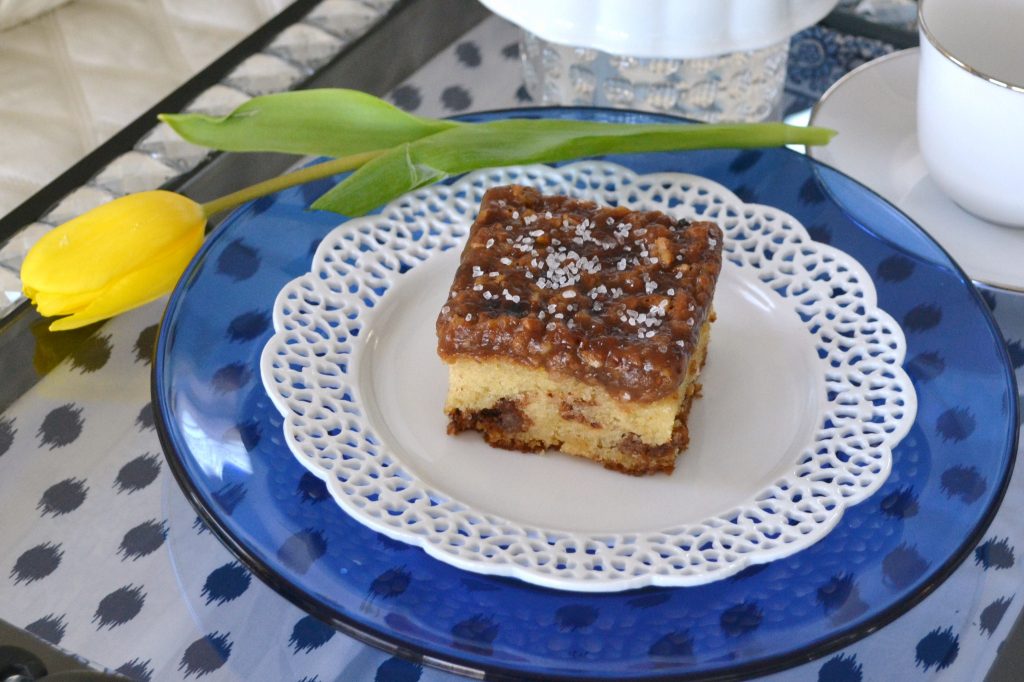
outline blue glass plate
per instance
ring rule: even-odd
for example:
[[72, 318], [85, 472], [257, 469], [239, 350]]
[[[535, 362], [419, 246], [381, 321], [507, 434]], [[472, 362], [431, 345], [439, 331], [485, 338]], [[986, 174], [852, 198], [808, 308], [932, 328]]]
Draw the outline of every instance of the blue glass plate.
[[[423, 551], [385, 538], [349, 518], [329, 497], [323, 484], [298, 463], [282, 442], [281, 419], [259, 381], [259, 353], [272, 332], [270, 314], [276, 293], [289, 281], [307, 271], [317, 244], [339, 221], [338, 216], [305, 209], [330, 183], [297, 188], [248, 204], [225, 221], [209, 239], [173, 293], [161, 328], [152, 387], [160, 434], [172, 471], [203, 519], [256, 574], [296, 604], [355, 637], [400, 654], [495, 677], [554, 679], [649, 679], [761, 674], [826, 654], [886, 625], [935, 589], [965, 557], [994, 514], [1009, 478], [1016, 441], [1016, 389], [1006, 350], [980, 296], [942, 249], [892, 206], [844, 175], [786, 149], [749, 151], [726, 150], [616, 156], [609, 159], [639, 172], [680, 171], [702, 175], [726, 186], [746, 202], [768, 203], [792, 214], [818, 239], [853, 255], [874, 277], [880, 306], [901, 323], [908, 342], [907, 365], [920, 401], [916, 425], [896, 449], [891, 477], [871, 499], [848, 510], [839, 525], [819, 543], [791, 557], [746, 570], [727, 580], [691, 588], [654, 588], [607, 594], [562, 593], [510, 579], [469, 574], [428, 557]], [[469, 121], [517, 116], [651, 122], [671, 119], [627, 112], [557, 109], [480, 114]]]

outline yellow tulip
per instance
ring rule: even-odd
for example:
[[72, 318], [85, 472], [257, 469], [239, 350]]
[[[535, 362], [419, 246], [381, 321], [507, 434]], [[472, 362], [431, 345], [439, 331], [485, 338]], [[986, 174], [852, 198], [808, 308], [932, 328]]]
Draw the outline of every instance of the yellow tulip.
[[171, 290], [202, 243], [207, 216], [199, 204], [179, 194], [158, 190], [130, 195], [114, 200], [65, 223], [48, 233], [30, 250], [20, 270], [24, 293], [44, 316], [64, 316], [50, 324], [51, 331], [72, 329], [105, 319], [157, 299]]

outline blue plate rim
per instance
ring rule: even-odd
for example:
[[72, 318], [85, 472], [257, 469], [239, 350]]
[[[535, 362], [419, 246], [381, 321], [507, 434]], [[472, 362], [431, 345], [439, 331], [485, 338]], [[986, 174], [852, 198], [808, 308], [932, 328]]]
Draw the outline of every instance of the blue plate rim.
[[[393, 655], [451, 673], [476, 676], [490, 680], [563, 680], [577, 682], [607, 682], [608, 677], [591, 677], [565, 673], [543, 674], [500, 666], [481, 667], [474, 661], [451, 655], [441, 657], [426, 648], [410, 644], [384, 631], [360, 624], [343, 613], [318, 603], [292, 582], [280, 576], [254, 554], [221, 523], [187, 473], [180, 453], [175, 449], [159, 388], [159, 380], [168, 341], [165, 324], [168, 314], [184, 295], [183, 285], [215, 241], [208, 238], [182, 275], [168, 301], [160, 321], [150, 383], [154, 414], [154, 424], [165, 460], [183, 494], [209, 529], [254, 575], [294, 605], [354, 639]], [[1006, 344], [989, 308], [972, 280], [941, 245], [921, 226], [893, 204], [842, 171], [811, 157], [806, 157], [816, 174], [819, 166], [827, 168], [855, 184], [899, 213], [948, 259], [954, 276], [970, 291], [992, 333], [999, 340], [998, 353], [1010, 385], [1010, 403], [1008, 413], [1013, 416], [1007, 465], [997, 490], [979, 522], [958, 548], [918, 591], [894, 602], [871, 618], [818, 642], [812, 642], [799, 649], [710, 673], [652, 672], [639, 677], [617, 679], [657, 680], [736, 680], [775, 673], [813, 661], [845, 648], [893, 622], [915, 607], [942, 585], [964, 562], [987, 531], [1002, 504], [1015, 467], [1020, 435], [1020, 411], [1018, 387]], [[471, 121], [495, 116], [542, 118], [551, 113], [569, 113], [585, 110], [617, 117], [634, 115], [648, 119], [701, 124], [682, 117], [630, 110], [595, 107], [564, 107], [560, 106], [486, 110], [450, 117], [454, 120]], [[243, 206], [224, 218], [212, 232], [217, 231], [236, 219]], [[779, 148], [783, 153], [800, 154], [788, 148]]]

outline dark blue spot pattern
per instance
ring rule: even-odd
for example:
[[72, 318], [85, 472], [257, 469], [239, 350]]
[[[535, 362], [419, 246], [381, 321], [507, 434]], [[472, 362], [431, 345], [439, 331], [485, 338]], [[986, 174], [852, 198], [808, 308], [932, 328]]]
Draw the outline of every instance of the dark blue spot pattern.
[[35, 546], [22, 553], [15, 562], [10, 574], [15, 584], [23, 583], [30, 584], [51, 575], [60, 565], [64, 554], [59, 543], [46, 542]]
[[514, 60], [519, 58], [520, 51], [518, 43], [511, 43], [502, 48], [501, 52], [502, 56], [506, 59]]
[[374, 677], [374, 682], [416, 682], [420, 679], [422, 672], [422, 666], [394, 657], [386, 660], [378, 667]]
[[933, 351], [926, 351], [918, 354], [907, 363], [906, 368], [911, 378], [917, 382], [926, 382], [934, 379], [942, 374], [945, 370], [945, 360], [937, 353]]
[[758, 203], [757, 198], [758, 198], [756, 193], [752, 188], [744, 184], [734, 188], [733, 191], [736, 196], [742, 201], [746, 203]]
[[987, 605], [980, 614], [979, 619], [979, 627], [982, 633], [986, 634], [990, 637], [998, 627], [1006, 611], [1014, 597], [1012, 596], [999, 598]]
[[907, 312], [903, 319], [903, 325], [904, 329], [910, 332], [922, 332], [934, 328], [941, 322], [942, 316], [942, 309], [938, 306], [931, 304], [920, 304]]
[[967, 504], [971, 504], [981, 497], [987, 487], [987, 483], [974, 466], [955, 465], [942, 473], [940, 480], [940, 486], [943, 492], [951, 498], [955, 497]]
[[128, 622], [137, 616], [144, 606], [146, 596], [141, 587], [129, 584], [114, 591], [105, 596], [99, 603], [92, 620], [97, 624], [97, 629], [107, 628], [112, 629]]
[[294, 625], [289, 639], [289, 643], [295, 653], [303, 652], [308, 653], [321, 647], [329, 641], [335, 634], [335, 630], [321, 621], [311, 616], [304, 616]]
[[876, 273], [880, 279], [891, 282], [901, 282], [907, 279], [913, 274], [915, 266], [914, 262], [904, 256], [895, 254], [882, 260], [877, 267]]
[[179, 663], [178, 670], [183, 672], [186, 679], [193, 676], [200, 678], [221, 668], [230, 656], [233, 645], [226, 633], [214, 632], [195, 641], [186, 649]]
[[[250, 206], [251, 211], [255, 215], [259, 215], [266, 212], [268, 210], [273, 206], [274, 202], [272, 198], [268, 196], [260, 197], [254, 200]], [[256, 268], [258, 270], [258, 262]], [[257, 255], [259, 253], [254, 251]]]
[[43, 516], [50, 515], [55, 517], [67, 514], [79, 508], [84, 502], [87, 496], [88, 488], [82, 479], [69, 478], [50, 486], [43, 494], [37, 506]]
[[[320, 245], [323, 241], [321, 237], [317, 237], [312, 240], [307, 248], [307, 256], [311, 259], [315, 254]], [[330, 189], [331, 185], [329, 183], [325, 189]]]
[[213, 570], [206, 578], [201, 593], [207, 605], [215, 603], [221, 605], [240, 597], [250, 586], [251, 576], [248, 570], [239, 563], [233, 561], [225, 564]]
[[849, 600], [855, 589], [854, 579], [852, 574], [844, 572], [831, 578], [828, 582], [817, 589], [816, 596], [817, 603], [821, 605], [826, 613], [831, 613], [842, 607]]
[[326, 553], [327, 545], [325, 537], [321, 531], [312, 529], [307, 529], [296, 533], [286, 540], [277, 553], [277, 557], [288, 569], [300, 574], [305, 574], [313, 563]]
[[763, 614], [759, 606], [753, 602], [744, 602], [725, 609], [720, 618], [720, 627], [727, 636], [738, 637], [748, 633], [759, 627], [763, 619]]
[[141, 430], [154, 428], [154, 419], [152, 403], [150, 402], [145, 405], [140, 411], [135, 421], [136, 426]]
[[235, 362], [219, 368], [214, 374], [211, 380], [211, 384], [216, 392], [224, 394], [236, 391], [246, 385], [252, 379], [252, 373], [248, 366], [241, 362]]
[[305, 472], [300, 479], [297, 488], [297, 493], [300, 499], [304, 502], [315, 504], [322, 502], [330, 497], [325, 484], [317, 477], [311, 473]]
[[233, 483], [224, 486], [213, 493], [213, 498], [221, 509], [230, 517], [236, 508], [245, 498], [247, 490], [243, 484]]
[[1022, 344], [1021, 340], [1015, 340], [1007, 343], [1007, 348], [1011, 363], [1015, 370], [1024, 367], [1024, 344]]
[[975, 564], [981, 566], [986, 570], [994, 568], [998, 570], [1011, 568], [1015, 563], [1014, 548], [1009, 543], [1009, 538], [991, 538], [977, 547], [974, 552]]
[[811, 176], [804, 182], [799, 191], [799, 198], [801, 203], [814, 205], [822, 203], [826, 198], [815, 178]]
[[916, 516], [919, 510], [918, 497], [914, 491], [913, 486], [907, 485], [899, 488], [886, 496], [880, 501], [879, 505], [882, 512], [891, 517], [904, 519]]
[[693, 656], [693, 640], [688, 630], [675, 631], [662, 636], [651, 645], [648, 651], [649, 656], [661, 658], [683, 658]]
[[394, 89], [391, 94], [391, 99], [394, 104], [400, 108], [407, 111], [413, 111], [419, 108], [422, 103], [422, 96], [420, 90], [413, 85], [405, 84]]
[[481, 614], [477, 614], [452, 626], [453, 645], [463, 650], [482, 655], [490, 655], [492, 651], [492, 644], [499, 634], [500, 627], [488, 616]]
[[976, 420], [971, 411], [965, 408], [949, 408], [939, 416], [936, 423], [936, 430], [945, 442], [953, 442], [958, 443], [967, 439], [976, 430]]
[[599, 615], [599, 610], [589, 605], [577, 604], [571, 604], [558, 608], [555, 614], [556, 622], [561, 630], [566, 631], [575, 631], [587, 628], [592, 625], [597, 619]]
[[158, 325], [154, 324], [146, 327], [139, 334], [134, 345], [135, 361], [139, 363], [152, 364], [157, 339]]
[[386, 571], [373, 580], [370, 587], [370, 593], [372, 597], [392, 598], [404, 593], [410, 584], [411, 578], [411, 574], [402, 567], [397, 567]]
[[15, 420], [12, 418], [6, 418], [0, 417], [0, 456], [4, 455], [10, 448], [13, 444], [17, 431], [14, 426]]
[[515, 98], [518, 103], [526, 103], [534, 101], [533, 99], [524, 85], [520, 85], [517, 89], [515, 93]]
[[[313, 180], [298, 187], [302, 194], [302, 203], [307, 206], [311, 205], [313, 202], [327, 194], [328, 189], [334, 186], [334, 181], [330, 178], [326, 178], [319, 180]], [[304, 268], [308, 265], [319, 244], [319, 239], [314, 242], [310, 243], [307, 249], [308, 256], [300, 259]]]
[[465, 41], [456, 46], [455, 52], [458, 61], [467, 67], [474, 68], [479, 67], [482, 61], [480, 50], [476, 43], [472, 41]]
[[254, 248], [246, 244], [240, 239], [236, 239], [228, 244], [217, 259], [217, 272], [227, 276], [236, 281], [243, 281], [253, 276], [260, 267], [261, 261], [258, 251]]
[[146, 453], [130, 461], [120, 468], [115, 481], [115, 487], [119, 493], [132, 493], [142, 490], [155, 481], [160, 471], [160, 457], [152, 453]]
[[53, 614], [49, 614], [26, 625], [24, 629], [34, 635], [54, 645], [59, 645], [65, 634], [67, 625], [64, 614], [59, 615]]
[[262, 435], [260, 426], [258, 420], [252, 419], [240, 423], [236, 425], [242, 445], [248, 452], [252, 452], [259, 444]]
[[246, 342], [254, 340], [268, 331], [270, 324], [270, 315], [264, 311], [253, 310], [238, 315], [229, 323], [226, 333], [228, 340], [234, 342]]
[[738, 154], [729, 165], [729, 172], [733, 174], [742, 174], [749, 170], [761, 160], [764, 155], [763, 151], [757, 150], [747, 150]]
[[928, 568], [929, 564], [921, 555], [915, 546], [910, 546], [904, 543], [896, 547], [884, 558], [882, 563], [883, 579], [886, 584], [899, 589], [903, 589], [914, 583], [924, 572]]
[[937, 628], [930, 632], [917, 643], [915, 651], [915, 657], [916, 665], [927, 671], [933, 666], [939, 671], [949, 667], [956, 659], [959, 653], [959, 637], [953, 633], [952, 628], [941, 629]]
[[818, 682], [863, 682], [863, 671], [862, 666], [857, 660], [855, 655], [840, 654], [826, 661], [819, 670], [818, 677]]
[[821, 243], [830, 244], [832, 240], [832, 232], [827, 225], [822, 224], [822, 225], [807, 226], [808, 233], [812, 240]]
[[105, 366], [111, 355], [112, 348], [109, 335], [94, 334], [77, 343], [68, 356], [72, 366], [83, 373], [93, 373]]
[[53, 409], [47, 414], [39, 428], [38, 435], [41, 446], [49, 446], [50, 450], [66, 446], [73, 442], [80, 436], [84, 422], [81, 416], [82, 410], [73, 403], [69, 403]]
[[128, 531], [124, 536], [119, 548], [119, 553], [124, 561], [130, 559], [133, 561], [153, 553], [162, 546], [166, 538], [167, 532], [166, 522], [154, 520], [149, 520], [138, 525]]
[[150, 682], [153, 674], [153, 670], [150, 666], [151, 662], [150, 658], [144, 661], [136, 658], [123, 664], [116, 669], [116, 672], [136, 682]]
[[441, 95], [441, 102], [446, 109], [452, 111], [462, 111], [469, 108], [472, 104], [472, 100], [468, 91], [460, 86], [454, 85], [445, 89]]

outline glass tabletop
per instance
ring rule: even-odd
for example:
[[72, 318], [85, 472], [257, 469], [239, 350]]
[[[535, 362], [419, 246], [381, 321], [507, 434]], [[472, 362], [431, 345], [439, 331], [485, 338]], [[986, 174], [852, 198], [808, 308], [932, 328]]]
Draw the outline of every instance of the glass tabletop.
[[[149, 361], [163, 302], [78, 334], [47, 335], [35, 315], [22, 307], [0, 325], [0, 363], [5, 377], [0, 418], [0, 480], [6, 500], [21, 512], [0, 523], [0, 539], [8, 549], [8, 566], [0, 576], [0, 617], [105, 666], [138, 679], [319, 679], [452, 680], [452, 675], [363, 646], [283, 601], [231, 557], [191, 511], [160, 458], [149, 397]], [[1014, 593], [1023, 578], [1015, 547], [1022, 543], [1015, 520], [1024, 509], [1024, 486], [1013, 484], [995, 521], [956, 572], [919, 606], [875, 634], [843, 650], [769, 679], [815, 678], [889, 679], [893, 669], [927, 675], [978, 678], [988, 669], [1020, 609]], [[435, 15], [436, 1], [404, 1], [382, 30], [352, 44], [346, 56], [315, 72], [310, 84], [346, 85], [380, 93], [394, 85], [392, 100], [428, 116], [524, 104], [517, 82], [513, 29], [487, 22], [465, 33], [484, 16], [476, 3], [457, 3]], [[866, 35], [856, 14], [834, 15], [802, 36], [792, 54], [790, 88], [809, 105], [825, 85], [852, 66], [913, 40], [913, 32], [887, 33], [887, 28], [871, 22]], [[226, 191], [232, 182], [248, 185], [260, 172], [275, 174], [293, 160], [227, 154], [215, 158], [174, 184], [201, 201]], [[148, 122], [100, 159], [94, 158], [28, 212], [0, 219], [4, 238], [42, 215], [66, 194], [101, 170], [100, 164], [128, 150], [151, 129]], [[981, 289], [1004, 332], [1014, 367], [1024, 366], [1024, 305], [1000, 291]], [[449, 40], [454, 43], [424, 67], [430, 55]], [[325, 0], [332, 9], [348, 8], [347, 0]], [[193, 88], [180, 95], [182, 104], [198, 94]], [[939, 368], [923, 356], [923, 371]], [[860, 588], [840, 581], [840, 590]], [[953, 493], [948, 504], [961, 504]]]

